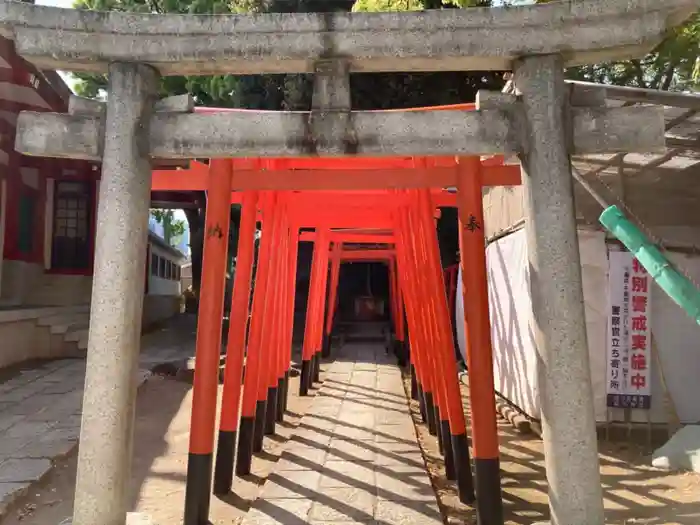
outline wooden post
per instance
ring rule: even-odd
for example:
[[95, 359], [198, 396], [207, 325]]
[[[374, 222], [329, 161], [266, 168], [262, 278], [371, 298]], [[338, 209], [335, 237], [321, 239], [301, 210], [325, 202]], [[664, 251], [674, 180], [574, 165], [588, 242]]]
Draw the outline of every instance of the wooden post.
[[290, 233], [290, 248], [288, 254], [289, 259], [288, 272], [288, 279], [290, 286], [290, 292], [288, 296], [287, 325], [286, 324], [287, 336], [286, 343], [287, 353], [285, 374], [284, 397], [284, 408], [286, 411], [288, 404], [289, 378], [292, 356], [295, 313], [297, 273], [298, 257], [299, 229], [296, 225], [292, 225]]
[[480, 158], [474, 157], [461, 159], [458, 174], [458, 199], [460, 242], [460, 261], [462, 273], [462, 287], [464, 310], [464, 319], [467, 337], [467, 356], [472, 424], [472, 437], [474, 454], [478, 518], [481, 525], [503, 525], [503, 516], [500, 478], [499, 455], [495, 402], [491, 332], [489, 314], [481, 171]]
[[429, 281], [436, 294], [437, 317], [442, 351], [442, 376], [445, 382], [448, 406], [450, 431], [460, 500], [464, 503], [470, 503], [474, 501], [474, 495], [465, 418], [460, 389], [456, 363], [456, 359], [445, 286], [441, 265], [436, 231], [432, 216], [433, 209], [429, 191], [425, 190], [419, 190], [419, 199], [424, 231], [428, 236], [426, 244], [429, 266], [433, 270], [428, 273]]
[[266, 416], [268, 408], [269, 388], [269, 364], [272, 360], [273, 352], [272, 336], [273, 332], [270, 328], [275, 321], [274, 314], [275, 281], [274, 263], [277, 258], [274, 249], [277, 245], [278, 239], [278, 232], [281, 226], [281, 216], [279, 204], [280, 197], [278, 193], [274, 192], [266, 209], [267, 217], [263, 217], [264, 224], [263, 237], [267, 234], [269, 243], [265, 258], [260, 261], [258, 266], [265, 283], [264, 300], [261, 321], [258, 329], [262, 362], [259, 368], [257, 388], [256, 416], [253, 443], [253, 452], [262, 452], [266, 425]]
[[300, 381], [300, 389], [299, 393], [302, 397], [308, 395], [308, 390], [312, 386], [313, 376], [313, 359], [315, 354], [313, 346], [314, 342], [314, 319], [316, 296], [320, 291], [322, 252], [324, 243], [321, 238], [322, 228], [317, 228], [317, 234], [314, 244], [310, 276], [309, 290], [308, 294], [304, 337], [302, 355], [302, 365]]
[[274, 245], [279, 251], [271, 261], [270, 288], [271, 297], [270, 301], [271, 313], [267, 318], [271, 320], [268, 339], [269, 367], [267, 383], [267, 404], [265, 420], [265, 435], [274, 435], [277, 419], [279, 371], [282, 351], [282, 331], [283, 325], [279, 322], [281, 318], [284, 298], [283, 293], [283, 267], [284, 257], [279, 255], [284, 253], [284, 240], [283, 207], [282, 198], [278, 202], [275, 217], [275, 236]]
[[412, 349], [411, 354], [417, 381], [417, 392], [421, 415], [429, 430], [432, 435], [436, 435], [436, 428], [434, 416], [433, 387], [434, 381], [428, 339], [426, 332], [427, 326], [424, 309], [422, 307], [413, 281], [416, 272], [409, 232], [408, 220], [405, 215], [405, 210], [397, 212], [397, 252], [401, 261], [401, 271], [403, 294], [405, 298], [408, 320], [412, 336], [411, 341]]
[[323, 357], [330, 357], [330, 346], [331, 336], [336, 307], [337, 297], [339, 283], [340, 263], [340, 254], [343, 246], [342, 242], [335, 242], [333, 246], [331, 265], [331, 271], [329, 289], [329, 296], [326, 321], [325, 330], [322, 346], [322, 353]]
[[212, 459], [215, 429], [221, 346], [221, 331], [230, 218], [230, 200], [232, 173], [232, 164], [230, 160], [212, 160], [209, 181], [209, 198], [206, 215], [202, 278], [199, 305], [199, 316], [197, 330], [196, 353], [189, 452], [186, 485], [184, 525], [205, 525], [208, 521], [212, 467]]
[[235, 446], [238, 432], [239, 418], [239, 407], [242, 390], [242, 375], [245, 352], [245, 344], [249, 313], [257, 209], [258, 192], [246, 192], [243, 197], [242, 211], [239, 229], [239, 235], [233, 291], [231, 301], [230, 318], [219, 433], [214, 479], [214, 494], [225, 495], [231, 491], [233, 475]]
[[324, 336], [324, 328], [328, 303], [329, 259], [329, 250], [328, 229], [322, 230], [322, 239], [317, 240], [317, 242], [322, 242], [321, 263], [320, 275], [321, 276], [317, 299], [317, 310], [315, 314], [314, 334], [313, 382], [320, 382], [320, 365], [321, 361]]
[[[236, 472], [239, 476], [250, 474], [253, 454], [256, 420], [260, 412], [258, 401], [258, 387], [262, 364], [262, 350], [260, 338], [264, 320], [264, 310], [266, 299], [267, 276], [272, 242], [270, 231], [272, 222], [269, 218], [263, 225], [263, 233], [261, 237], [258, 253], [252, 308], [247, 344], [247, 352], [244, 381], [241, 419], [239, 427], [239, 440], [236, 465]], [[263, 213], [269, 213], [272, 196], [268, 192], [261, 197]]]

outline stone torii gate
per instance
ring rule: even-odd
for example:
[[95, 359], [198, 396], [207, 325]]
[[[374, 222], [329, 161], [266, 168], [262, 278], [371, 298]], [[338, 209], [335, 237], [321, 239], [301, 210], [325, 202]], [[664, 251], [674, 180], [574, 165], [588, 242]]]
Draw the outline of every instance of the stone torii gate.
[[[419, 156], [503, 154], [520, 156], [527, 198], [527, 226], [537, 347], [544, 366], [542, 416], [552, 524], [563, 525], [602, 525], [603, 515], [570, 171], [570, 154], [655, 151], [663, 147], [663, 116], [657, 108], [603, 108], [566, 89], [563, 67], [640, 56], [658, 44], [667, 30], [689, 17], [698, 8], [699, 0], [583, 0], [522, 7], [371, 14], [344, 13], [199, 16], [85, 12], [0, 1], [0, 30], [14, 41], [19, 54], [41, 68], [110, 74], [106, 106], [75, 108], [72, 114], [21, 113], [17, 125], [16, 149], [23, 154], [102, 160], [102, 168], [86, 380], [73, 525], [124, 525], [132, 444], [136, 368], [139, 343], [151, 159], [312, 156]], [[476, 70], [512, 70], [520, 96], [481, 93], [477, 111], [355, 112], [350, 109], [349, 72]], [[182, 99], [156, 100], [159, 75], [315, 73], [313, 109], [309, 112], [240, 112], [209, 114], [190, 113], [191, 103]]]

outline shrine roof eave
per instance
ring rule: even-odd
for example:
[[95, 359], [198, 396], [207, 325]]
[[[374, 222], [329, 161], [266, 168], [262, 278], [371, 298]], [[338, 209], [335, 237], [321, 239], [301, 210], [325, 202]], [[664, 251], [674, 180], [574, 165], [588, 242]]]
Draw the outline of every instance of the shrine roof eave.
[[151, 64], [164, 75], [259, 74], [313, 72], [315, 61], [322, 59], [346, 59], [352, 72], [476, 70], [509, 70], [514, 59], [525, 55], [562, 54], [567, 65], [580, 65], [642, 56], [660, 42], [669, 29], [681, 23], [699, 9], [699, 0], [581, 0], [502, 8], [480, 8], [379, 13], [301, 13], [234, 15], [203, 15], [108, 13], [48, 7], [13, 1], [0, 1], [0, 34], [14, 40], [18, 53], [39, 67], [74, 72], [105, 73], [110, 63], [122, 61]]

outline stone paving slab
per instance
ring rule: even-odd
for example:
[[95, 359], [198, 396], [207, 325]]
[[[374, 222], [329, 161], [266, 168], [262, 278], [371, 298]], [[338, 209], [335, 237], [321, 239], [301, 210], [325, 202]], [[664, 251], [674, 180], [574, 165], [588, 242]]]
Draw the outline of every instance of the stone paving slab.
[[418, 442], [399, 371], [380, 344], [349, 343], [339, 351], [335, 362], [330, 366], [324, 382], [294, 435], [287, 444], [276, 466], [242, 525], [293, 525], [310, 524], [437, 525], [443, 522]]
[[[40, 482], [51, 470], [55, 461], [71, 453], [79, 442], [85, 363], [84, 359], [63, 359], [45, 362], [34, 368], [23, 370], [14, 377], [0, 383], [0, 518], [4, 515], [11, 504], [26, 493], [34, 484]], [[150, 375], [150, 370], [155, 364], [187, 358], [194, 353], [194, 319], [178, 318], [160, 330], [149, 333], [142, 338], [139, 377], [139, 384], [143, 384]]]

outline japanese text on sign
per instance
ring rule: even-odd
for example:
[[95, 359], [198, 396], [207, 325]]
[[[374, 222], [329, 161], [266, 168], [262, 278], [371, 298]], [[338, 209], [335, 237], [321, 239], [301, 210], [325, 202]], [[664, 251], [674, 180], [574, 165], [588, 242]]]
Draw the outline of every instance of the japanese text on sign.
[[651, 335], [650, 304], [651, 278], [638, 261], [628, 252], [612, 251], [609, 255], [610, 270], [609, 275], [608, 351], [607, 396], [607, 406], [615, 408], [634, 408], [649, 409], [651, 405], [650, 341]]

